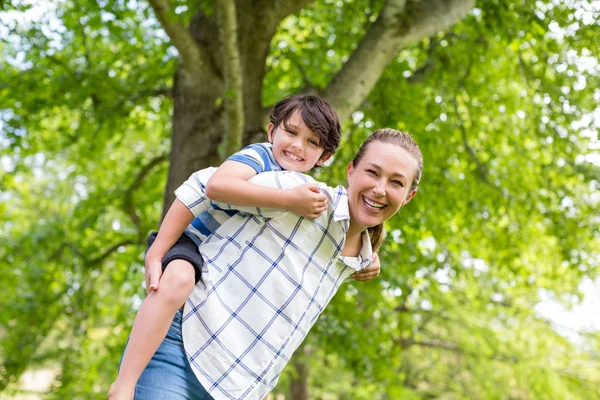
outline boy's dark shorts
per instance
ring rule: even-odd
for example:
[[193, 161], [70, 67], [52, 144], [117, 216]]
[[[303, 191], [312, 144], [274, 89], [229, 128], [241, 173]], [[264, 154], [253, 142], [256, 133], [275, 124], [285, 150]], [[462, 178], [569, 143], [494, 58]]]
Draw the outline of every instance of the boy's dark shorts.
[[[199, 283], [201, 276], [201, 269], [204, 262], [202, 257], [199, 252], [198, 247], [186, 234], [182, 234], [177, 241], [166, 254], [162, 261], [162, 271], [164, 272], [168, 264], [172, 261], [179, 259], [187, 261], [194, 267], [195, 275], [195, 283]], [[157, 232], [151, 232], [147, 239], [147, 246], [146, 253], [158, 235]]]

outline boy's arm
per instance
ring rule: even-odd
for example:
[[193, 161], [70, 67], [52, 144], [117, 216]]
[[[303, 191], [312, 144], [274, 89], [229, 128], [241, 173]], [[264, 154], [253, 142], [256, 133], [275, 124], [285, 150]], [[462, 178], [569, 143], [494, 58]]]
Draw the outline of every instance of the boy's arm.
[[[199, 171], [192, 174], [175, 192], [177, 199], [191, 211], [194, 216], [198, 216], [203, 212], [211, 208], [216, 207], [225, 210], [235, 210], [258, 215], [265, 217], [272, 217], [280, 214], [286, 210], [274, 208], [262, 208], [250, 206], [243, 206], [233, 205], [228, 202], [219, 202], [207, 197], [206, 192], [207, 183], [218, 168], [210, 167]], [[264, 187], [271, 188], [292, 189], [297, 186], [308, 181], [308, 180], [300, 182], [298, 177], [284, 177], [280, 180], [275, 178], [272, 172], [256, 175], [251, 178], [255, 185], [260, 188]]]
[[155, 240], [146, 254], [145, 261], [145, 269], [146, 293], [158, 289], [160, 278], [162, 274], [162, 260], [170, 248], [175, 244], [186, 228], [193, 221], [194, 215], [187, 206], [176, 198], [168, 211], [161, 225]]
[[327, 207], [327, 197], [320, 192], [317, 184], [308, 184], [299, 186], [290, 190], [261, 186], [248, 182], [257, 172], [254, 168], [241, 162], [229, 160], [223, 163], [209, 180], [206, 186], [206, 196], [215, 201], [241, 206], [276, 208], [289, 210], [299, 215], [310, 218], [317, 218]]
[[189, 177], [175, 192], [177, 197], [169, 209], [161, 225], [156, 238], [146, 255], [145, 260], [145, 271], [146, 289], [147, 293], [154, 290], [158, 289], [160, 278], [162, 274], [162, 260], [168, 251], [175, 243], [195, 217], [211, 207], [211, 203], [205, 194], [205, 184], [216, 169], [211, 167], [196, 172]]

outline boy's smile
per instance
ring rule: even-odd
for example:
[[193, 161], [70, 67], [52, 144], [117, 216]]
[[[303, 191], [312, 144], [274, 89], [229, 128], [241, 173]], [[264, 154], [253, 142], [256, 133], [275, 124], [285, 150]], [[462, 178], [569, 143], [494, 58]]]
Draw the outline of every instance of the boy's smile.
[[269, 123], [268, 130], [268, 137], [273, 146], [273, 156], [283, 169], [300, 172], [306, 172], [312, 169], [316, 165], [320, 165], [329, 158], [328, 155], [324, 155], [324, 150], [320, 143], [319, 137], [307, 127], [301, 116], [301, 111], [297, 110], [292, 115], [287, 122], [276, 127]]
[[302, 162], [304, 159], [302, 157], [295, 154], [293, 152], [284, 150], [283, 152], [285, 156], [293, 161], [300, 162]]

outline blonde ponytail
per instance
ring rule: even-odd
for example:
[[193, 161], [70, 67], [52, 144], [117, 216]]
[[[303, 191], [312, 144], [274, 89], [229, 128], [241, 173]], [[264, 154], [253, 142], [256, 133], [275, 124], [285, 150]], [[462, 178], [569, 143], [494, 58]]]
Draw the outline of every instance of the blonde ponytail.
[[382, 244], [385, 237], [385, 231], [384, 222], [373, 227], [368, 228], [368, 232], [371, 243], [373, 253], [376, 252]]

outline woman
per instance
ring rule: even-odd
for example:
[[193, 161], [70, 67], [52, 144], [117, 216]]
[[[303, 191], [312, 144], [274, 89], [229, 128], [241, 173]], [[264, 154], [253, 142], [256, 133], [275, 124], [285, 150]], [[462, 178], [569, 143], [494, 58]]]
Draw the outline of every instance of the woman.
[[[186, 303], [184, 312], [177, 314], [167, 337], [142, 375], [136, 388], [135, 399], [261, 399], [274, 387], [281, 371], [327, 304], [345, 280], [371, 263], [373, 251], [379, 247], [383, 238], [383, 223], [414, 197], [420, 180], [423, 162], [419, 148], [407, 133], [389, 129], [375, 131], [362, 145], [347, 170], [348, 187], [331, 188], [321, 184], [319, 189], [329, 197], [329, 209], [315, 220], [309, 220], [283, 210], [236, 207], [206, 201], [202, 188], [213, 171], [206, 169], [195, 174], [177, 191], [177, 196], [195, 215], [210, 206], [228, 207], [243, 211], [232, 218], [199, 247], [206, 264], [206, 270], [202, 271], [203, 283], [198, 285]], [[289, 189], [313, 180], [305, 175], [293, 172], [262, 173], [253, 178], [253, 183]]]

